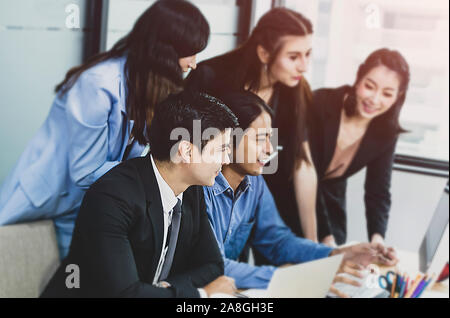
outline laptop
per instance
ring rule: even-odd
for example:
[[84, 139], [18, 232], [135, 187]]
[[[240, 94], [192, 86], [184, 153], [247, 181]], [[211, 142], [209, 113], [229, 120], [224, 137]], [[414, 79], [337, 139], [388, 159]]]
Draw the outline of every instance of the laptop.
[[430, 274], [434, 273], [439, 275], [443, 268], [448, 263], [449, 255], [449, 185], [448, 181], [446, 186], [429, 225], [419, 250], [419, 267], [421, 272]]
[[325, 298], [329, 290], [342, 261], [344, 255], [336, 255], [334, 256], [283, 268], [278, 268], [274, 273], [267, 289], [266, 290], [258, 289], [250, 289], [241, 293], [249, 298]]

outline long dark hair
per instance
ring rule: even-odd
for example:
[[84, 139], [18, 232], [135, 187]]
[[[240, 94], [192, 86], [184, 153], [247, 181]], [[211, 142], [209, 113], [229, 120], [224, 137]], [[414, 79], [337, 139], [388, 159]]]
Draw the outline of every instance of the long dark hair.
[[[228, 53], [204, 62], [215, 70], [219, 72], [218, 77], [227, 89], [236, 91], [246, 89], [256, 92], [260, 89], [261, 81], [261, 70], [263, 65], [257, 54], [257, 46], [260, 45], [271, 54], [267, 67], [271, 68], [284, 44], [281, 38], [288, 35], [305, 36], [313, 33], [312, 23], [300, 13], [284, 8], [275, 8], [266, 13], [259, 21], [247, 41], [238, 48]], [[279, 104], [277, 108], [274, 125], [278, 128], [279, 135], [283, 140], [283, 157], [286, 158], [281, 166], [287, 176], [292, 177], [294, 170], [301, 166], [302, 161], [309, 162], [302, 144], [306, 139], [306, 111], [312, 101], [311, 87], [303, 77], [299, 84], [295, 87], [291, 88], [278, 83], [276, 86], [279, 91]]]
[[178, 62], [179, 58], [190, 56], [202, 51], [207, 45], [210, 33], [209, 23], [197, 7], [184, 0], [159, 0], [145, 11], [138, 19], [130, 33], [118, 41], [109, 51], [93, 56], [83, 64], [68, 71], [63, 81], [55, 87], [55, 93], [64, 94], [69, 90], [84, 71], [101, 62], [111, 59], [126, 56], [125, 70], [127, 94], [126, 98], [128, 118], [135, 121], [132, 133], [135, 139], [141, 144], [148, 143], [145, 130], [149, 130], [155, 106], [173, 92], [180, 90], [183, 78], [181, 68]]
[[371, 53], [364, 62], [359, 67], [354, 85], [350, 89], [349, 94], [344, 104], [346, 115], [350, 117], [355, 115], [357, 111], [356, 91], [356, 87], [367, 73], [371, 71], [374, 68], [382, 65], [397, 73], [400, 79], [399, 91], [399, 95], [396, 101], [390, 109], [385, 113], [373, 120], [373, 125], [378, 129], [380, 133], [396, 135], [407, 131], [401, 127], [399, 120], [400, 112], [405, 101], [410, 79], [409, 65], [403, 56], [397, 50], [390, 50], [386, 48], [382, 48]]
[[236, 116], [239, 122], [239, 126], [238, 127], [245, 131], [260, 114], [266, 111], [272, 118], [274, 114], [273, 111], [260, 97], [253, 93], [248, 91], [232, 91], [219, 96], [220, 98]]

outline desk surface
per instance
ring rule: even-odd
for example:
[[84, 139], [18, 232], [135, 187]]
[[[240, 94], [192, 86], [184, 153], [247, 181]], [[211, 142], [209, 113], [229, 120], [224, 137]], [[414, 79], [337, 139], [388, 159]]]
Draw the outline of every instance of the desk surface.
[[[399, 259], [399, 263], [395, 267], [384, 266], [380, 266], [380, 274], [386, 274], [387, 271], [391, 270], [395, 270], [396, 267], [402, 271], [406, 271], [411, 276], [419, 274], [419, 258], [417, 253], [405, 251], [397, 250], [397, 255]], [[449, 298], [449, 283], [448, 279], [442, 283], [435, 283], [432, 288], [428, 289], [420, 298]], [[353, 242], [344, 245], [347, 246], [354, 244], [357, 244], [357, 242]], [[240, 290], [240, 292], [244, 292], [246, 290]]]

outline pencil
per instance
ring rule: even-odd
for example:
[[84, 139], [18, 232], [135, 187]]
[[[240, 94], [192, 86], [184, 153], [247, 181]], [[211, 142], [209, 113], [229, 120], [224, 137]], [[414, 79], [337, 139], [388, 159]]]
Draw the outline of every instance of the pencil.
[[394, 298], [398, 298], [400, 297], [400, 293], [401, 287], [403, 283], [403, 281], [404, 279], [402, 274], [400, 272], [397, 280], [397, 282], [396, 287], [394, 295]]
[[407, 284], [408, 275], [405, 273], [400, 291], [399, 297], [402, 298], [403, 298], [405, 293], [405, 289]]
[[409, 289], [407, 295], [406, 293], [405, 298], [410, 298], [411, 296], [414, 292], [419, 284], [420, 284], [422, 276], [421, 274], [418, 274], [412, 285]]
[[416, 295], [416, 298], [419, 298], [425, 291], [430, 285], [433, 280], [434, 280], [435, 274], [432, 274], [430, 278], [423, 287], [421, 291]]
[[393, 298], [394, 298], [396, 286], [397, 280], [397, 268], [395, 271], [394, 279], [392, 283], [391, 293], [390, 297]]
[[[404, 298], [407, 293], [409, 289], [410, 283], [410, 278], [408, 274], [407, 281], [405, 287], [404, 293], [403, 296]], [[412, 284], [412, 279], [411, 282]]]
[[428, 277], [429, 276], [425, 275], [415, 290], [411, 296], [411, 298], [416, 298], [418, 294], [423, 288], [428, 280]]

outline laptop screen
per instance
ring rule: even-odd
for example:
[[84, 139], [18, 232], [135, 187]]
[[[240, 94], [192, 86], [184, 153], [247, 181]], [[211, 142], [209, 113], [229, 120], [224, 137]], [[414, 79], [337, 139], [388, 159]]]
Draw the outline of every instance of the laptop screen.
[[448, 183], [441, 198], [436, 209], [426, 233], [423, 241], [419, 251], [420, 269], [422, 272], [426, 272], [432, 261], [449, 221], [449, 187]]

